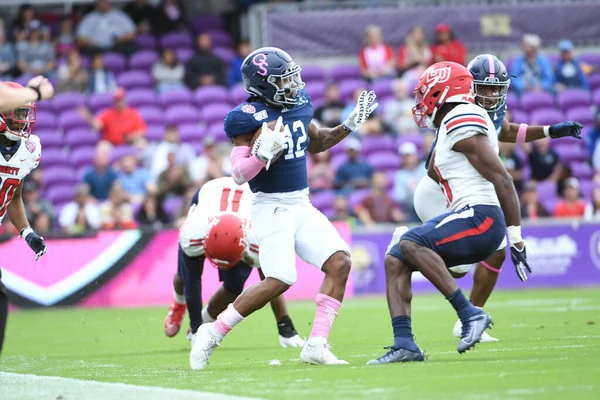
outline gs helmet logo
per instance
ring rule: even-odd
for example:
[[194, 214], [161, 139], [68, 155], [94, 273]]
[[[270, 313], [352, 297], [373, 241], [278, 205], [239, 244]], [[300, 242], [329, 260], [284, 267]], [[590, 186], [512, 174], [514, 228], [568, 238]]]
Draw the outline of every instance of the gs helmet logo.
[[431, 82], [442, 83], [446, 82], [450, 79], [451, 71], [452, 70], [450, 66], [439, 68], [430, 68], [427, 74], [427, 82]]
[[259, 53], [252, 59], [252, 63], [260, 69], [256, 72], [262, 76], [266, 76], [267, 72], [267, 68], [266, 67], [270, 65], [266, 62], [266, 58], [267, 58], [266, 54], [260, 53]]

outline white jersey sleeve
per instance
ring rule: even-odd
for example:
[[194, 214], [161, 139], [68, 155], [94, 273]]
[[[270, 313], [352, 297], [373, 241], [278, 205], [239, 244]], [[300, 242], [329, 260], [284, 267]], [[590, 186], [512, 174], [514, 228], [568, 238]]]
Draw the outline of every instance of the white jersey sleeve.
[[442, 123], [445, 130], [448, 146], [451, 148], [460, 141], [476, 135], [488, 135], [489, 131], [488, 121], [489, 117], [483, 109], [476, 106], [467, 105], [455, 107], [445, 118]]

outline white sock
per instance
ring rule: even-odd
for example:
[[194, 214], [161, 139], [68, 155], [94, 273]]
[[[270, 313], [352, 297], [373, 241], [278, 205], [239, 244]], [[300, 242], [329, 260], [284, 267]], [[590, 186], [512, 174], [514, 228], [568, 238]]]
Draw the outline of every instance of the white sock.
[[208, 307], [208, 305], [204, 307], [202, 311], [202, 319], [203, 323], [211, 323], [215, 321], [215, 318], [214, 318], [209, 314], [207, 309]]
[[174, 290], [174, 298], [175, 302], [181, 305], [185, 305], [186, 303], [185, 297], [184, 295], [180, 295], [176, 292]]

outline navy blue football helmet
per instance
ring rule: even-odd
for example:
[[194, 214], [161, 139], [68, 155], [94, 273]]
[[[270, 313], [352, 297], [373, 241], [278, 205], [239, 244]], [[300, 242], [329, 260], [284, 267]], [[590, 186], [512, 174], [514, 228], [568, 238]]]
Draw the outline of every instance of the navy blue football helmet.
[[269, 104], [277, 107], [288, 108], [296, 104], [298, 91], [306, 87], [300, 76], [301, 67], [294, 62], [288, 53], [279, 48], [271, 47], [264, 47], [256, 50], [247, 56], [242, 65], [241, 70], [243, 82], [246, 90], [251, 96], [257, 97]]
[[468, 68], [474, 78], [474, 88], [475, 100], [477, 104], [489, 111], [495, 111], [501, 108], [506, 103], [506, 99], [510, 82], [510, 78], [507, 70], [505, 66], [496, 56], [489, 54], [484, 54], [476, 56], [468, 65]]

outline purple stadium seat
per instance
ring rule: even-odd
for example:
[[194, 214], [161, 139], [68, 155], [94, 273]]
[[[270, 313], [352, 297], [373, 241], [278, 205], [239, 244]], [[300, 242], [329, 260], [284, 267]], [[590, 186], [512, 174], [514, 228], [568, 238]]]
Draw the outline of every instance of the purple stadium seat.
[[46, 198], [50, 200], [54, 205], [63, 204], [73, 201], [75, 196], [75, 189], [73, 185], [65, 184], [57, 185], [52, 187], [47, 191]]
[[328, 207], [331, 207], [336, 196], [334, 191], [330, 190], [324, 190], [326, 191], [321, 191], [317, 193], [311, 194], [310, 199], [311, 202], [314, 207], [320, 210], [324, 209]]
[[326, 89], [326, 85], [324, 81], [314, 81], [307, 84], [306, 89], [307, 91], [310, 95], [314, 103], [316, 98], [317, 99], [323, 99], [325, 96]]
[[157, 96], [154, 90], [147, 88], [141, 88], [128, 91], [127, 96], [127, 103], [133, 107], [149, 106], [158, 105]]
[[148, 127], [147, 125], [146, 135], [146, 139], [151, 142], [158, 142], [162, 140], [163, 138], [165, 129], [164, 126], [158, 125], [149, 125]]
[[583, 180], [581, 181], [580, 182], [580, 187], [582, 196], [587, 200], [591, 200], [592, 193], [595, 188], [600, 186], [596, 184], [593, 180]]
[[26, 86], [30, 79], [34, 77], [33, 76], [28, 74], [24, 74], [14, 79], [14, 83], [15, 82], [23, 86]]
[[199, 32], [203, 32], [209, 30], [215, 30], [222, 29], [224, 25], [222, 20], [219, 16], [211, 14], [207, 14], [203, 15], [195, 16], [191, 23], [194, 32], [198, 33]]
[[94, 157], [97, 149], [93, 146], [88, 146], [86, 147], [81, 147], [76, 149], [71, 152], [69, 159], [69, 164], [75, 168], [78, 169], [92, 165]]
[[193, 95], [194, 103], [200, 107], [210, 104], [219, 103], [228, 103], [230, 99], [229, 93], [227, 89], [221, 86], [215, 85], [210, 85], [212, 86], [207, 86], [196, 89]]
[[396, 169], [400, 167], [400, 157], [397, 152], [387, 151], [382, 151], [376, 152], [370, 154], [367, 158], [368, 163], [376, 170], [381, 170]]
[[564, 116], [562, 112], [557, 109], [553, 108], [545, 108], [543, 109], [539, 109], [535, 111], [530, 114], [530, 123], [537, 125], [552, 125], [560, 122], [564, 120]]
[[303, 65], [301, 73], [302, 80], [306, 82], [311, 81], [325, 81], [325, 71], [320, 66], [316, 65]]
[[67, 130], [78, 127], [88, 127], [90, 126], [87, 120], [82, 116], [78, 110], [68, 110], [60, 114], [58, 120], [60, 128], [61, 126], [65, 130]]
[[558, 154], [561, 161], [569, 164], [573, 162], [578, 162], [586, 160], [588, 156], [587, 152], [578, 145], [576, 144], [558, 144], [552, 147]]
[[81, 93], [71, 92], [64, 92], [56, 95], [53, 100], [54, 107], [59, 113], [68, 110], [84, 106], [86, 102], [84, 97]]
[[159, 94], [159, 101], [163, 108], [167, 108], [176, 105], [189, 105], [192, 101], [192, 93], [189, 89], [185, 88], [180, 88], [167, 91]]
[[36, 121], [35, 126], [36, 130], [39, 129], [56, 129], [58, 126], [58, 122], [56, 117], [54, 113], [50, 112], [42, 111], [38, 111], [36, 114]]
[[212, 31], [208, 32], [212, 39], [213, 45], [215, 47], [230, 48], [232, 47], [231, 38], [226, 32], [218, 30], [214, 30], [216, 31]]
[[136, 108], [141, 115], [147, 125], [165, 125], [164, 115], [164, 111], [160, 108], [156, 106], [143, 106]]
[[134, 69], [150, 70], [157, 61], [159, 57], [156, 51], [152, 50], [143, 50], [132, 55], [129, 60], [129, 68]]
[[211, 104], [206, 106], [202, 108], [201, 115], [201, 119], [206, 122], [207, 126], [218, 122], [222, 124], [224, 119], [227, 114], [231, 109], [230, 105], [226, 103], [222, 103], [218, 104]]
[[217, 47], [212, 50], [213, 54], [223, 61], [223, 63], [227, 66], [229, 66], [234, 59], [235, 59], [237, 55], [236, 54], [231, 48], [221, 47]]
[[358, 89], [366, 89], [367, 85], [365, 81], [361, 79], [348, 79], [339, 83], [340, 96], [343, 101], [346, 100], [348, 101], [353, 99], [354, 92]]
[[198, 124], [183, 124], [178, 127], [180, 141], [182, 142], [189, 143], [200, 142], [205, 135], [205, 128], [204, 128]]
[[328, 219], [332, 219], [335, 215], [335, 209], [332, 207], [328, 207], [318, 210], [321, 211]]
[[164, 211], [171, 217], [169, 218], [173, 219], [174, 218], [178, 210], [182, 207], [183, 203], [183, 197], [177, 196], [170, 196], [164, 201], [163, 206]]
[[194, 50], [190, 48], [181, 48], [175, 50], [177, 60], [182, 63], [186, 63], [194, 54]]
[[140, 45], [143, 49], [148, 50], [152, 50], [156, 49], [156, 41], [155, 37], [149, 34], [140, 34], [142, 35], [137, 35], [135, 38], [136, 43]]
[[590, 87], [592, 90], [593, 91], [600, 89], [600, 73], [595, 73], [591, 74], [589, 79]]
[[51, 135], [45, 136], [40, 138], [44, 152], [48, 150], [49, 149], [58, 149], [58, 150], [62, 149], [64, 145], [62, 136], [61, 136], [57, 134], [53, 134], [55, 135]]
[[38, 129], [37, 125], [37, 123], [33, 133], [34, 134], [39, 137], [42, 142], [42, 145], [44, 145], [44, 142], [48, 137], [59, 136], [59, 132], [55, 129]]
[[544, 182], [539, 182], [537, 185], [537, 191], [540, 198], [541, 199], [549, 197], [556, 197], [557, 195], [557, 187], [556, 182], [552, 181], [542, 181]]
[[362, 154], [367, 157], [371, 154], [376, 152], [383, 151], [389, 151], [393, 152], [396, 151], [397, 146], [393, 138], [389, 136], [385, 135], [380, 135], [376, 136], [367, 136], [363, 139], [362, 144]]
[[89, 128], [79, 128], [71, 129], [65, 132], [65, 142], [72, 150], [77, 148], [84, 147], [88, 147], [95, 146], [99, 142], [100, 138], [99, 133], [92, 129], [88, 127]]
[[516, 109], [520, 109], [520, 105], [518, 99], [518, 98], [515, 93], [509, 92], [507, 95], [506, 103], [507, 101], [508, 108], [511, 112]]
[[558, 94], [558, 104], [561, 109], [565, 112], [571, 109], [578, 107], [589, 107], [591, 103], [591, 99], [590, 92], [584, 89], [567, 89]]
[[593, 176], [594, 172], [591, 166], [586, 162], [575, 162], [570, 165], [572, 172], [573, 176], [574, 176], [581, 180], [586, 179], [591, 179]]
[[241, 103], [245, 101], [249, 96], [248, 92], [245, 89], [244, 84], [240, 83], [231, 88], [229, 93], [230, 95], [230, 101], [234, 104], [236, 105]]
[[521, 101], [521, 105], [523, 110], [530, 113], [536, 110], [546, 108], [551, 108], [555, 107], [555, 103], [553, 95], [549, 93], [545, 92], [528, 92], [522, 95]]
[[43, 187], [46, 188], [56, 185], [66, 184], [70, 184], [72, 185], [77, 183], [77, 178], [75, 172], [71, 166], [59, 166], [55, 167], [51, 167], [44, 170], [43, 179]]
[[110, 107], [114, 102], [112, 94], [108, 93], [100, 93], [91, 95], [88, 99], [88, 104], [95, 114], [96, 113], [102, 110]]
[[332, 155], [330, 163], [331, 167], [333, 171], [337, 171], [342, 164], [346, 162], [348, 158], [346, 153], [344, 152], [336, 155]]
[[517, 123], [528, 123], [529, 119], [529, 115], [526, 112], [517, 110], [510, 110], [510, 111], [512, 115], [512, 122]]
[[154, 83], [153, 79], [149, 72], [141, 70], [129, 70], [122, 73], [118, 75], [117, 80], [117, 84], [122, 87], [126, 89], [141, 88], [149, 88], [153, 87]]
[[39, 113], [40, 111], [49, 112], [54, 112], [54, 105], [52, 101], [50, 100], [43, 100], [35, 103], [36, 109], [36, 113]]
[[396, 147], [391, 150], [396, 151], [403, 144], [409, 142], [415, 144], [415, 145], [418, 149], [422, 149], [424, 140], [424, 136], [420, 134], [416, 133], [415, 134], [407, 135], [403, 135], [398, 138], [396, 143]]
[[360, 203], [369, 195], [370, 189], [356, 189], [358, 190], [353, 190], [349, 197], [349, 203], [350, 207], [354, 208], [355, 207]]
[[590, 64], [597, 66], [600, 66], [600, 53], [595, 52], [597, 53], [587, 53], [581, 54], [578, 58], [580, 62]]
[[163, 35], [160, 39], [160, 43], [163, 48], [170, 48], [174, 49], [185, 48], [192, 48], [194, 45], [192, 37], [188, 32], [171, 32]]
[[104, 54], [104, 63], [106, 68], [116, 74], [120, 73], [125, 70], [126, 66], [126, 60], [124, 56], [118, 53], [109, 52]]
[[129, 145], [125, 145], [123, 146], [118, 146], [114, 147], [111, 151], [110, 157], [111, 159], [111, 163], [113, 163], [117, 162], [127, 155], [136, 155], [138, 154], [138, 150], [134, 147]]
[[338, 82], [345, 79], [361, 79], [360, 70], [358, 66], [354, 64], [339, 64], [334, 66], [333, 66], [330, 72], [330, 76], [331, 80]]
[[566, 119], [570, 120], [574, 120], [579, 122], [586, 126], [593, 126], [595, 122], [595, 115], [594, 110], [589, 105], [585, 107], [579, 107], [571, 109], [566, 113]]
[[396, 174], [399, 171], [393, 170], [386, 172], [387, 184], [387, 185], [386, 189], [391, 190], [393, 190], [394, 182]]
[[379, 98], [383, 98], [389, 96], [393, 97], [392, 88], [392, 79], [378, 79], [374, 83], [370, 85], [369, 89], [374, 90]]
[[600, 88], [599, 88], [595, 90], [592, 95], [593, 99], [593, 103], [596, 107], [600, 107]]
[[67, 153], [62, 150], [52, 149], [48, 149], [46, 152], [45, 150], [40, 163], [43, 168], [46, 169], [53, 166], [69, 165], [69, 160], [67, 156]]
[[188, 105], [177, 105], [168, 108], [166, 114], [166, 120], [168, 124], [179, 125], [185, 123], [198, 123], [198, 113], [195, 107]]
[[207, 132], [206, 136], [212, 137], [218, 142], [225, 142], [229, 140], [224, 130], [222, 121], [214, 123], [208, 127], [206, 131]]

